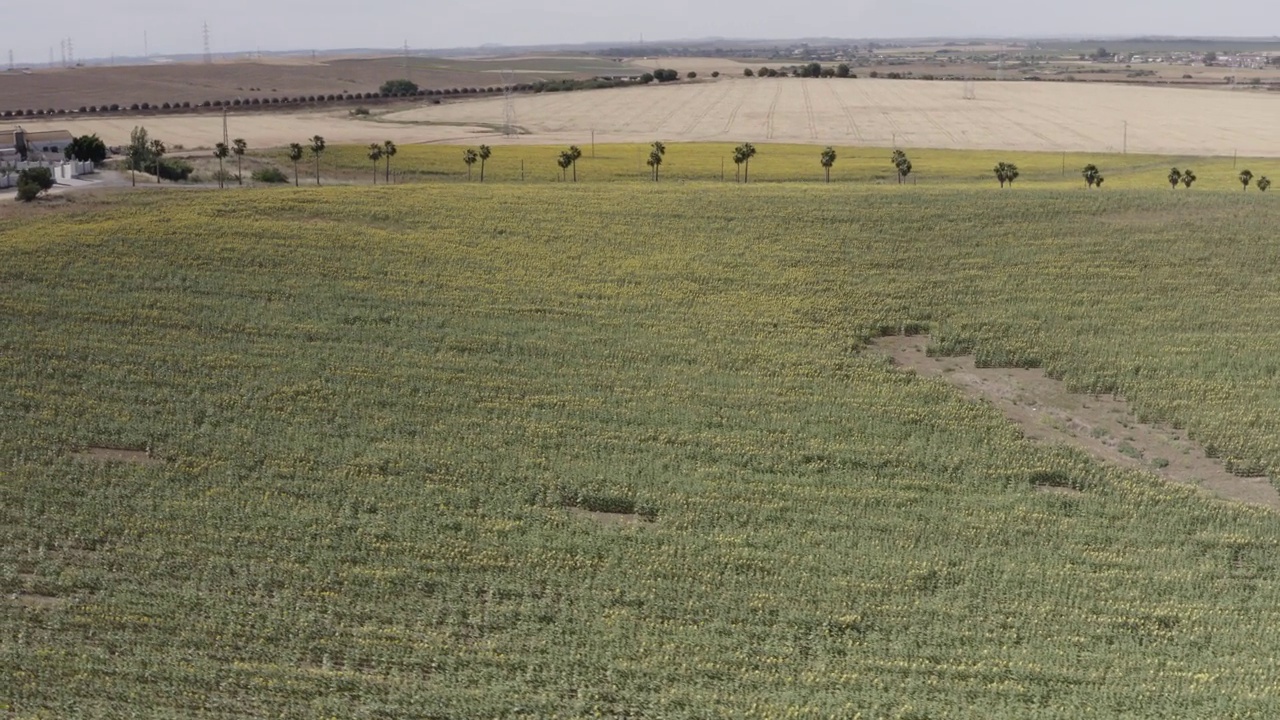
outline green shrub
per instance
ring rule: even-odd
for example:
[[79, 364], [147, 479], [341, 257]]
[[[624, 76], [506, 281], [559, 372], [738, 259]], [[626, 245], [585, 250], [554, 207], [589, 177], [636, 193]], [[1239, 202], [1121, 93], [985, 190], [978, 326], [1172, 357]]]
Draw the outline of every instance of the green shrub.
[[416, 94], [419, 88], [417, 84], [407, 79], [398, 79], [385, 81], [380, 88], [380, 93], [387, 95], [397, 95]]
[[159, 170], [160, 177], [163, 179], [178, 182], [187, 181], [190, 177], [193, 171], [192, 165], [184, 160], [176, 158], [161, 159]]
[[42, 191], [40, 186], [36, 183], [28, 179], [20, 178], [17, 184], [17, 200], [23, 202], [30, 202], [36, 199]]
[[276, 184], [283, 183], [288, 183], [290, 180], [288, 176], [278, 168], [272, 167], [257, 170], [252, 173], [251, 177], [255, 182]]
[[55, 180], [51, 169], [44, 167], [36, 167], [23, 170], [19, 173], [18, 182], [20, 187], [24, 182], [35, 185], [41, 191], [46, 192], [55, 185]]

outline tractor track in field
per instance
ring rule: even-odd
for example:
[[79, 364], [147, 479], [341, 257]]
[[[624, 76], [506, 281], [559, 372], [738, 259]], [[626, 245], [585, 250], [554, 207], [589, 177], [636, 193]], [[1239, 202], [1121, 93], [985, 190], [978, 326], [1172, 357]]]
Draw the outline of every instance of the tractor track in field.
[[766, 127], [766, 138], [772, 140], [775, 133], [775, 121], [776, 111], [782, 91], [782, 83], [776, 83], [776, 88], [774, 96], [767, 114], [765, 123]]
[[816, 140], [818, 136], [817, 124], [809, 88], [809, 82], [806, 80], [801, 80], [801, 87], [803, 94], [810, 139]]
[[1149, 471], [1170, 481], [1197, 486], [1213, 494], [1234, 501], [1280, 509], [1280, 493], [1267, 477], [1240, 477], [1229, 472], [1221, 461], [1208, 457], [1201, 446], [1187, 437], [1184, 431], [1138, 422], [1123, 399], [1114, 396], [1069, 393], [1063, 382], [1047, 377], [1041, 369], [997, 368], [977, 368], [973, 357], [929, 357], [926, 352], [928, 336], [890, 336], [873, 341], [872, 350], [889, 358], [898, 367], [921, 376], [945, 380], [971, 396], [992, 403], [1031, 440], [1073, 446], [1108, 464]]

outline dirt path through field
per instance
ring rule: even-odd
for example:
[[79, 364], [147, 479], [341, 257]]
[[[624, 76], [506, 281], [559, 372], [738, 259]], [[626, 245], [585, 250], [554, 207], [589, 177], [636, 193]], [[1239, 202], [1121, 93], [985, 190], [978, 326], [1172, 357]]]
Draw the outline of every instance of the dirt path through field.
[[971, 395], [992, 402], [1031, 439], [1049, 443], [1060, 443], [1078, 447], [1103, 461], [1127, 467], [1145, 469], [1173, 481], [1195, 485], [1227, 499], [1280, 509], [1280, 494], [1267, 478], [1243, 478], [1230, 474], [1219, 461], [1206, 457], [1202, 448], [1180, 431], [1137, 422], [1124, 400], [1114, 397], [1069, 393], [1062, 382], [1047, 377], [1043, 371], [1011, 368], [977, 368], [973, 357], [930, 357], [926, 355], [927, 336], [891, 336], [874, 341], [873, 349], [891, 358], [896, 365], [927, 377], [942, 377]]

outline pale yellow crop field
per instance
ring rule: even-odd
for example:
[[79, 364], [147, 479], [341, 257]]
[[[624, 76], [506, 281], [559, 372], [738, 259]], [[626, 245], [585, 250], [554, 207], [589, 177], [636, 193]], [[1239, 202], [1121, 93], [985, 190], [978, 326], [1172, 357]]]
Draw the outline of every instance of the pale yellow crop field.
[[[747, 141], [882, 146], [897, 145], [947, 149], [997, 149], [1119, 152], [1124, 150], [1127, 121], [1127, 151], [1166, 154], [1280, 156], [1280, 97], [1255, 92], [1074, 83], [990, 82], [975, 84], [976, 100], [963, 99], [963, 83], [873, 79], [776, 79], [724, 78], [719, 81], [519, 97], [514, 101], [518, 124], [527, 131], [524, 142], [579, 142], [593, 130], [599, 142], [681, 141]], [[494, 99], [426, 107], [390, 114], [382, 120], [423, 123], [501, 123], [504, 101]]]
[[[664, 141], [764, 142], [958, 149], [1154, 153], [1176, 155], [1280, 156], [1280, 95], [1246, 91], [1123, 86], [1091, 83], [979, 82], [974, 100], [963, 99], [963, 83], [875, 79], [757, 79], [738, 76], [670, 85], [517, 96], [514, 102], [517, 122], [524, 132], [516, 139], [503, 138], [497, 129], [504, 120], [504, 100], [498, 98], [427, 104], [356, 119], [345, 110], [231, 115], [229, 132], [257, 148], [282, 146], [320, 134], [331, 144], [359, 144], [392, 140], [398, 143], [583, 144], [591, 141], [617, 143]], [[135, 118], [93, 118], [24, 123], [29, 130], [66, 128], [76, 134], [96, 132], [111, 145], [125, 144], [134, 125], [145, 125], [153, 136], [189, 148], [208, 148], [223, 137], [220, 114]]]

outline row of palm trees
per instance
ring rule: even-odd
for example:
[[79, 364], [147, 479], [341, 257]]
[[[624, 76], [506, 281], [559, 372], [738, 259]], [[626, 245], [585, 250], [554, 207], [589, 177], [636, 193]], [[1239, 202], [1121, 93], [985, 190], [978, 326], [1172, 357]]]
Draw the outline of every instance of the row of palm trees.
[[[289, 146], [289, 157], [295, 168], [295, 186], [299, 185], [298, 166], [308, 148], [315, 160], [317, 186], [321, 184], [320, 159], [326, 148], [325, 139], [317, 134], [311, 138], [307, 147], [295, 142]], [[226, 177], [222, 162], [234, 153], [237, 163], [237, 181], [242, 184], [242, 159], [248, 148], [245, 140], [237, 137], [230, 146], [221, 142], [215, 145], [214, 155], [219, 161], [219, 185], [223, 188]], [[379, 161], [386, 159], [384, 180], [389, 183], [391, 160], [399, 151], [394, 142], [388, 140], [383, 143], [370, 143], [367, 156], [373, 164], [373, 183], [377, 183]], [[736, 165], [735, 182], [749, 182], [749, 164], [759, 151], [750, 143], [745, 143], [733, 149], [732, 160]], [[468, 148], [462, 153], [468, 172], [468, 181], [472, 180], [472, 166], [480, 162], [480, 181], [484, 183], [486, 162], [492, 157], [492, 148], [481, 144], [477, 149]], [[572, 168], [572, 181], [577, 182], [576, 162], [584, 155], [578, 146], [573, 145], [558, 155], [557, 164], [561, 171], [563, 180], [568, 181], [568, 172]], [[660, 175], [659, 170], [665, 159], [666, 145], [656, 140], [651, 146], [647, 162], [653, 181], [658, 182]], [[1016, 164], [1001, 161], [992, 169], [1001, 187], [1011, 186], [1020, 175]], [[914, 168], [904, 151], [895, 148], [890, 158], [897, 172], [898, 182], [904, 184]], [[1180, 170], [1174, 167], [1166, 178], [1175, 190], [1180, 184], [1189, 189], [1198, 178], [1191, 169]], [[1091, 163], [1083, 167], [1082, 174], [1089, 188], [1101, 187], [1106, 180], [1098, 167]], [[829, 145], [820, 152], [820, 164], [824, 170], [826, 183], [830, 182], [831, 170], [838, 157], [835, 149]], [[156, 162], [158, 183], [160, 159], [166, 151], [164, 144], [157, 138], [148, 146]], [[1238, 178], [1246, 191], [1255, 176], [1249, 169], [1239, 172]], [[1259, 176], [1255, 184], [1264, 193], [1272, 184], [1267, 176]]]
[[390, 173], [391, 159], [397, 154], [398, 148], [392, 141], [388, 140], [381, 144], [371, 143], [368, 147], [368, 152], [367, 157], [373, 162], [373, 182], [376, 186], [378, 173], [378, 162], [384, 158], [386, 159], [385, 182], [390, 184]]

